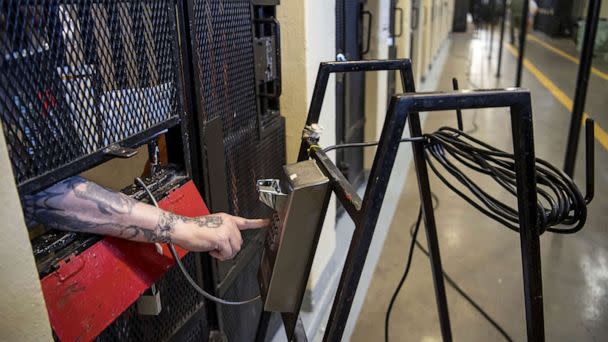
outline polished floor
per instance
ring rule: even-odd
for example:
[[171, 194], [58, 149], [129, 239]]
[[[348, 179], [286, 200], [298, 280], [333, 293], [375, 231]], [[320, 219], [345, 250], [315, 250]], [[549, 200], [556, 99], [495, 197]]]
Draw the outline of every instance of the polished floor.
[[[590, 206], [588, 222], [584, 230], [574, 235], [555, 235], [548, 232], [541, 237], [546, 341], [608, 341], [608, 198], [604, 193], [608, 188], [608, 148], [605, 137], [596, 140], [596, 198]], [[493, 318], [501, 325], [514, 341], [526, 341], [519, 237], [478, 212], [454, 194], [431, 175], [431, 187], [439, 199], [436, 216], [444, 270]], [[572, 100], [578, 65], [567, 55], [578, 56], [573, 43], [566, 40], [554, 40], [535, 32], [526, 46], [527, 68], [524, 73], [522, 86], [532, 91], [536, 156], [562, 167], [569, 122], [568, 98]], [[400, 199], [352, 337], [352, 341], [379, 341], [384, 339], [384, 317], [392, 293], [402, 273], [410, 240], [409, 229], [417, 214], [419, 199], [416, 180], [411, 169]], [[452, 77], [458, 77], [462, 88], [489, 88], [514, 86], [516, 60], [513, 51], [506, 47], [503, 56], [503, 77], [495, 78], [497, 49], [496, 34], [492, 59], [488, 60], [489, 44], [488, 31], [452, 35], [450, 49], [439, 83], [439, 90], [450, 90]], [[389, 337], [393, 341], [441, 341], [429, 261], [420, 251], [416, 249], [409, 276], [398, 298], [392, 314]], [[500, 341], [505, 339], [483, 317], [452, 288], [446, 285], [454, 341]], [[474, 136], [504, 149], [511, 150], [510, 122], [506, 110], [464, 111], [465, 130], [474, 131]], [[608, 125], [608, 93], [607, 62], [597, 61], [590, 82], [586, 110], [606, 132]], [[430, 113], [425, 124], [424, 131], [432, 131], [443, 125], [455, 125], [455, 113]], [[583, 150], [579, 149], [576, 179], [579, 185], [584, 186]], [[417, 239], [426, 245], [423, 231]], [[488, 183], [486, 189], [497, 189], [494, 184]], [[555, 95], [560, 90], [565, 96]]]

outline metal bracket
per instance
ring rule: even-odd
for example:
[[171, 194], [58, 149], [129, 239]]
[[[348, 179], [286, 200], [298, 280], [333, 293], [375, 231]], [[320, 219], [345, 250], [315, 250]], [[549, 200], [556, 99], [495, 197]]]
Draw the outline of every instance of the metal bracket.
[[228, 339], [224, 332], [217, 330], [211, 330], [209, 336], [209, 341], [212, 342], [228, 342]]
[[113, 145], [108, 146], [104, 151], [105, 154], [116, 157], [126, 159], [126, 158], [130, 158], [134, 156], [138, 153], [138, 150], [134, 148], [126, 147], [121, 146], [117, 144], [113, 144]]
[[284, 201], [287, 196], [288, 195], [282, 192], [280, 184], [280, 180], [276, 179], [263, 179], [257, 181], [257, 190], [259, 194], [259, 200], [263, 203], [269, 207], [274, 210], [279, 210], [279, 206], [284, 204]]
[[276, 59], [274, 58], [276, 53], [275, 42], [275, 36], [264, 36], [266, 37], [254, 38], [255, 71], [257, 83], [274, 81], [277, 77], [276, 70]]

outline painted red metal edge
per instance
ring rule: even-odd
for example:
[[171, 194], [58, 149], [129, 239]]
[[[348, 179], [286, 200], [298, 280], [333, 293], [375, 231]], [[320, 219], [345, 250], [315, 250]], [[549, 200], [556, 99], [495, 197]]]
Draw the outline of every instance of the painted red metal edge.
[[[55, 332], [61, 341], [88, 341], [96, 337], [125, 310], [137, 300], [145, 290], [164, 275], [175, 264], [167, 247], [163, 246], [163, 256], [157, 253], [154, 245], [149, 243], [139, 243], [116, 238], [106, 237], [77, 256], [73, 257], [54, 272], [45, 277], [41, 281], [50, 321]], [[180, 215], [192, 217], [205, 215], [209, 212], [193, 182], [189, 181], [158, 202], [160, 207]], [[176, 246], [181, 258], [188, 252]]]

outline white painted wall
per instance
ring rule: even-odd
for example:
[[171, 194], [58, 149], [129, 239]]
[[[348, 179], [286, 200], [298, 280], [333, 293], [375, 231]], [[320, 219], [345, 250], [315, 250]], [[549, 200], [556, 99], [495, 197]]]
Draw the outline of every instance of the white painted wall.
[[415, 39], [415, 44], [410, 48], [414, 49], [412, 56], [412, 64], [414, 72], [414, 76], [415, 84], [420, 84], [422, 78], [424, 67], [423, 69], [424, 49], [424, 32], [423, 27], [424, 19], [423, 0], [417, 0], [419, 4], [419, 9], [417, 13], [415, 13], [417, 16], [418, 27], [414, 34], [415, 34], [414, 41]]
[[[388, 74], [385, 70], [378, 72], [370, 72], [366, 74], [365, 95], [365, 116], [366, 116], [364, 137], [366, 141], [379, 139], [386, 111], [388, 96], [387, 81], [388, 83]], [[369, 53], [364, 57], [367, 59], [388, 59], [388, 53], [389, 25], [389, 13], [390, 0], [371, 0], [366, 3], [365, 9], [372, 13], [373, 18]], [[369, 169], [373, 161], [373, 157], [375, 152], [375, 148], [369, 148], [364, 150], [364, 166]]]
[[[396, 5], [403, 10], [403, 15], [401, 18], [397, 17], [396, 20], [397, 22], [400, 18], [402, 23], [396, 23], [397, 26], [401, 25], [402, 29], [402, 35], [396, 39], [397, 53], [397, 58], [410, 58], [411, 46], [411, 17], [412, 13], [411, 8], [412, 4], [412, 0], [399, 0]], [[400, 74], [396, 71], [396, 91], [399, 93], [403, 92]]]
[[[335, 2], [324, 0], [306, 0], [306, 39], [307, 43], [306, 56], [307, 90], [308, 108], [311, 100], [319, 64], [324, 61], [330, 61], [335, 60]], [[309, 280], [309, 285], [313, 292], [317, 292], [326, 285], [318, 283], [320, 276], [329, 262], [335, 250], [336, 240], [335, 222], [336, 214], [336, 205], [333, 196], [328, 208], [324, 226], [321, 234], [317, 251], [313, 263]], [[319, 122], [324, 129], [320, 142], [322, 146], [332, 145], [336, 143], [336, 129], [335, 110], [336, 106], [335, 89], [335, 76], [331, 75], [329, 79]], [[335, 163], [335, 152], [331, 152], [330, 156]]]
[[3, 134], [0, 138], [0, 190], [0, 216], [3, 220], [0, 229], [0, 341], [48, 341], [52, 340], [51, 330], [38, 276], [32, 250], [24, 220]]
[[[308, 1], [286, 1], [277, 7], [278, 18], [281, 23], [282, 74], [283, 78], [281, 102], [281, 113], [286, 119], [287, 158], [289, 163], [296, 161], [301, 139], [301, 133], [304, 126], [314, 87], [319, 64], [324, 61], [335, 61], [335, 1], [313, 0]], [[335, 250], [335, 199], [331, 200], [309, 279], [309, 290], [314, 292], [317, 287], [319, 278]], [[335, 77], [330, 75], [319, 124], [325, 128], [320, 143], [325, 146], [334, 144], [336, 139], [335, 134]], [[332, 152], [331, 157], [335, 158]]]

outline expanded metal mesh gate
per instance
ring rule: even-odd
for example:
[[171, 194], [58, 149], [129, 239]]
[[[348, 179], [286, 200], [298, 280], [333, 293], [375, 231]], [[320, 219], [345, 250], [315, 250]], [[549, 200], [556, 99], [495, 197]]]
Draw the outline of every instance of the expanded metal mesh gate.
[[[188, 327], [188, 331], [182, 332], [180, 340], [185, 342], [206, 341], [209, 335], [208, 327], [204, 313], [204, 302], [202, 296], [190, 286], [177, 267], [174, 267], [155, 284], [161, 296], [162, 311], [156, 316], [142, 316], [137, 311], [137, 305], [133, 304], [114, 321], [95, 341], [166, 341], [175, 335], [188, 319], [194, 320]], [[184, 257], [183, 262], [190, 273], [194, 275], [196, 272], [195, 253], [190, 253]], [[196, 315], [197, 311], [201, 314]]]
[[[269, 213], [263, 204], [259, 202], [256, 187], [256, 179], [278, 177], [285, 162], [284, 124], [276, 112], [277, 120], [264, 119], [265, 126], [261, 128], [259, 110], [256, 98], [256, 83], [251, 4], [251, 0], [216, 1], [212, 0], [193, 0], [191, 34], [200, 92], [198, 96], [199, 119], [203, 126], [209, 121], [219, 118], [222, 122], [226, 180], [225, 189], [228, 193], [230, 213], [247, 217], [268, 217]], [[264, 231], [246, 231], [242, 251], [234, 260], [217, 263], [218, 293], [228, 298], [250, 298], [259, 292], [257, 275]], [[262, 306], [257, 303], [253, 305], [220, 308], [220, 325], [230, 341], [253, 340]], [[233, 280], [225, 281], [230, 272], [239, 272]]]
[[[120, 146], [133, 147], [138, 146], [180, 122], [186, 98], [181, 88], [182, 83], [180, 55], [184, 50], [184, 36], [179, 35], [175, 0], [144, 1], [58, 0], [0, 0], [0, 117], [17, 184], [22, 194], [32, 193], [102, 162]], [[192, 54], [181, 57], [192, 59], [199, 87], [195, 98], [199, 127], [203, 129], [208, 121], [219, 118], [222, 122], [227, 194], [230, 213], [247, 217], [268, 217], [269, 211], [257, 200], [256, 179], [279, 177], [285, 162], [285, 127], [278, 111], [278, 97], [280, 93], [280, 70], [275, 70], [262, 81], [257, 80], [255, 43], [258, 36], [271, 35], [278, 37], [277, 20], [263, 21], [253, 18], [251, 0], [188, 0], [192, 20], [186, 26], [190, 31]], [[141, 316], [133, 305], [127, 310], [99, 336], [97, 340], [164, 340], [172, 338], [181, 328], [180, 339], [205, 341], [209, 335], [203, 299], [189, 287], [175, 267], [156, 284], [160, 291], [163, 310], [159, 316]], [[264, 231], [249, 231], [244, 234], [244, 249], [235, 260], [217, 263], [215, 278], [219, 293], [228, 298], [250, 298], [258, 293], [257, 274]], [[220, 326], [231, 340], [253, 340], [262, 306], [257, 303], [249, 306], [220, 308]], [[278, 41], [265, 37], [256, 44], [263, 54], [266, 46], [278, 46]], [[198, 268], [193, 254], [184, 259], [192, 275]]]
[[141, 136], [148, 136], [176, 123], [180, 112], [178, 91], [179, 75], [176, 28], [173, 1], [25, 1], [14, 0], [0, 2], [0, 114], [14, 173], [21, 191], [33, 191], [49, 185], [61, 178], [85, 169], [102, 160], [104, 151], [108, 146]]

